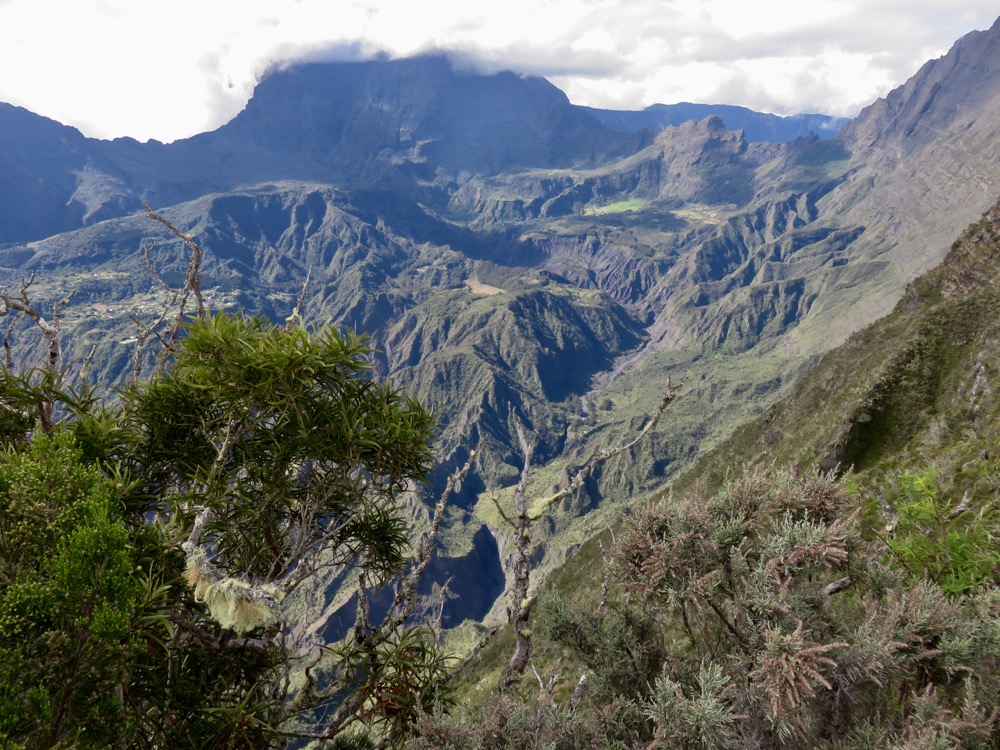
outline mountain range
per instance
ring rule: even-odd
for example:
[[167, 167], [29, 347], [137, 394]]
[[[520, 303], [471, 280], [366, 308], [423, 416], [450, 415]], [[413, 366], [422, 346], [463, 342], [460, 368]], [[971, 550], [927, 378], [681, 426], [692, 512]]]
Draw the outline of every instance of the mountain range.
[[482, 444], [482, 458], [450, 513], [439, 580], [463, 570], [455, 587], [470, 593], [480, 572], [491, 585], [449, 603], [448, 623], [497, 614], [510, 541], [488, 495], [504, 502], [521, 468], [514, 421], [526, 423], [538, 445], [533, 495], [545, 496], [596, 449], [637, 433], [671, 378], [685, 389], [663, 424], [628, 455], [603, 467], [580, 493], [546, 516], [536, 557], [540, 572], [553, 567], [621, 511], [787, 393], [823, 354], [893, 308], [908, 281], [941, 261], [955, 237], [1000, 196], [1000, 23], [970, 34], [847, 124], [815, 114], [788, 121], [735, 108], [658, 105], [634, 114], [578, 108], [546, 80], [512, 74], [481, 75], [453, 68], [446, 57], [300, 65], [274, 71], [259, 84], [245, 110], [218, 130], [170, 144], [96, 140], [19, 108], [0, 104], [0, 281], [7, 286], [36, 271], [35, 295], [43, 307], [76, 289], [63, 318], [77, 357], [94, 348], [94, 378], [117, 383], [126, 369], [134, 328], [129, 316], [152, 315], [160, 292], [146, 270], [145, 247], [166, 281], [180, 276], [186, 266], [185, 245], [150, 222], [141, 208], [146, 202], [205, 247], [204, 285], [212, 303], [282, 319], [290, 314], [307, 275], [306, 317], [367, 333], [376, 347], [375, 370], [405, 386], [439, 415], [442, 472]]

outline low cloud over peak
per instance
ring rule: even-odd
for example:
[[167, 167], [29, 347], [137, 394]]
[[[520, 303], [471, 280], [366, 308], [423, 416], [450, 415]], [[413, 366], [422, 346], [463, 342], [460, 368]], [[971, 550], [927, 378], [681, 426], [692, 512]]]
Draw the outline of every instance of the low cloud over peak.
[[698, 3], [665, 0], [511, 0], [496, 5], [440, 0], [433, 15], [424, 6], [403, 0], [358, 0], [333, 6], [324, 0], [279, 3], [275, 0], [245, 0], [236, 12], [222, 4], [179, 0], [168, 10], [126, 0], [79, 0], [66, 8], [57, 25], [43, 6], [28, 0], [0, 0], [0, 98], [80, 128], [89, 136], [108, 137], [123, 135], [167, 141], [217, 127], [243, 109], [256, 83], [267, 72], [300, 62], [355, 61], [444, 52], [457, 68], [489, 73], [505, 70], [548, 78], [576, 103], [597, 107], [641, 109], [652, 103], [686, 101], [735, 104], [786, 115], [809, 110], [849, 116], [913, 74], [925, 60], [942, 55], [955, 40], [972, 29], [989, 27], [996, 18], [996, 4], [987, 0], [955, 0], [948, 5], [897, 0], [847, 1], [820, 0], [806, 4], [728, 0]]

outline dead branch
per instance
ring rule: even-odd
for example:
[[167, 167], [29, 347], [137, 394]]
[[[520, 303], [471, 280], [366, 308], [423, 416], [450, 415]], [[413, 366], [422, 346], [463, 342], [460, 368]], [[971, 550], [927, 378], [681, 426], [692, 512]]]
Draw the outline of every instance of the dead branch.
[[407, 620], [411, 615], [416, 603], [416, 590], [419, 582], [429, 566], [435, 552], [443, 514], [448, 499], [470, 470], [478, 453], [478, 449], [471, 452], [465, 464], [457, 471], [449, 475], [444, 489], [435, 507], [430, 531], [419, 543], [416, 562], [404, 580], [391, 605], [382, 626], [393, 630]]
[[[74, 295], [75, 290], [56, 302], [53, 308], [52, 323], [48, 322], [31, 303], [27, 290], [34, 280], [36, 274], [32, 273], [31, 277], [21, 283], [18, 295], [14, 297], [7, 292], [0, 292], [0, 299], [4, 304], [4, 313], [8, 314], [12, 312], [29, 317], [40, 330], [47, 344], [48, 352], [45, 369], [53, 375], [58, 375], [61, 364], [60, 321], [62, 310]], [[12, 367], [9, 348], [9, 334], [14, 321], [12, 321], [4, 338], [4, 346], [7, 351], [8, 363]]]
[[150, 208], [148, 204], [144, 204], [144, 208], [150, 218], [161, 223], [169, 229], [174, 235], [183, 240], [192, 252], [192, 257], [185, 280], [184, 288], [190, 290], [196, 298], [196, 316], [202, 318], [205, 314], [205, 309], [201, 291], [200, 274], [200, 265], [202, 257], [202, 249], [191, 236], [182, 232], [170, 221]]
[[290, 330], [296, 326], [301, 326], [303, 321], [302, 315], [302, 311], [311, 275], [311, 267], [308, 271], [295, 307], [290, 315], [286, 320], [285, 330]]
[[606, 609], [610, 586], [611, 566], [609, 562], [608, 552], [599, 538], [597, 541], [601, 554], [602, 564], [602, 585], [601, 598], [597, 610], [598, 615], [602, 615]]
[[17, 322], [23, 314], [21, 311], [16, 311], [11, 319], [5, 331], [3, 338], [3, 346], [5, 354], [5, 365], [7, 373], [14, 374], [14, 368], [10, 340]]
[[[147, 246], [144, 250], [147, 268], [156, 281], [172, 295], [159, 319], [150, 327], [140, 326], [135, 359], [133, 363], [133, 380], [137, 380], [141, 371], [142, 353], [146, 340], [152, 335], [156, 335], [162, 347], [156, 358], [153, 373], [154, 377], [161, 376], [173, 351], [181, 328], [185, 320], [189, 296], [193, 295], [195, 299], [195, 313], [198, 318], [204, 318], [206, 313], [201, 288], [201, 265], [203, 254], [202, 248], [191, 236], [182, 232], [170, 221], [150, 208], [148, 204], [143, 204], [148, 217], [162, 224], [185, 243], [192, 253], [183, 285], [178, 289], [171, 288], [154, 269], [150, 256], [153, 245]], [[163, 335], [156, 330], [163, 322], [171, 309], [175, 310], [173, 321]]]
[[151, 242], [143, 248], [145, 264], [148, 272], [159, 285], [165, 290], [176, 294], [179, 290], [170, 287], [162, 278], [155, 268], [152, 262], [151, 253], [155, 246], [154, 242]]
[[845, 590], [853, 584], [853, 579], [849, 576], [847, 576], [829, 584], [823, 589], [824, 595], [828, 597], [832, 596]]
[[581, 488], [586, 480], [598, 466], [607, 460], [615, 457], [629, 450], [639, 443], [656, 425], [666, 409], [680, 395], [672, 388], [669, 378], [666, 392], [652, 418], [632, 440], [615, 448], [596, 451], [585, 464], [570, 480], [567, 486], [552, 496], [542, 499], [538, 504], [535, 511], [530, 520], [537, 520], [551, 506], [567, 497]]
[[[4, 314], [14, 313], [14, 317], [8, 325], [3, 338], [3, 344], [5, 351], [5, 365], [8, 372], [13, 373], [13, 363], [10, 339], [16, 321], [23, 315], [31, 319], [40, 331], [46, 343], [48, 352], [47, 357], [41, 370], [51, 379], [50, 383], [57, 390], [62, 384], [61, 316], [64, 308], [75, 294], [75, 289], [54, 304], [51, 322], [47, 321], [32, 303], [27, 291], [36, 278], [33, 272], [28, 279], [22, 281], [17, 295], [13, 296], [5, 291], [0, 293], [0, 299], [4, 306]], [[51, 433], [55, 426], [55, 412], [56, 400], [53, 395], [37, 402], [37, 410], [41, 429], [47, 433]]]
[[946, 520], [950, 521], [953, 520], [972, 508], [969, 495], [969, 493], [965, 492], [960, 503], [951, 510], [947, 516]]
[[513, 582], [510, 603], [507, 607], [508, 622], [515, 637], [515, 648], [506, 668], [500, 684], [500, 692], [508, 691], [514, 680], [524, 672], [531, 658], [532, 646], [530, 615], [534, 600], [528, 596], [531, 566], [530, 557], [530, 526], [532, 519], [527, 510], [526, 490], [531, 470], [534, 447], [526, 438], [523, 425], [517, 420], [516, 430], [524, 461], [520, 478], [514, 492], [516, 523], [509, 519], [501, 510], [501, 515], [513, 526], [515, 534], [515, 546], [512, 565]]
[[590, 676], [590, 671], [584, 670], [579, 679], [572, 693], [570, 701], [570, 707], [573, 708], [577, 707], [580, 703], [584, 696], [586, 688], [586, 684]]
[[[417, 556], [413, 566], [402, 582], [393, 601], [378, 627], [372, 628], [369, 621], [370, 605], [368, 599], [367, 570], [363, 560], [359, 574], [358, 605], [353, 635], [356, 643], [373, 655], [377, 646], [387, 641], [398, 633], [398, 628], [412, 615], [416, 602], [416, 590], [420, 579], [429, 565], [435, 551], [443, 513], [447, 500], [471, 468], [477, 454], [475, 449], [461, 468], [449, 476], [445, 488], [436, 504], [430, 531], [418, 546]], [[353, 719], [361, 706], [362, 698], [359, 692], [355, 692], [340, 704], [329, 720], [323, 732], [312, 737], [319, 740], [321, 748]]]
[[503, 519], [515, 532], [515, 546], [511, 568], [513, 583], [511, 589], [511, 601], [507, 608], [508, 622], [515, 636], [515, 647], [500, 684], [500, 692], [508, 691], [514, 680], [524, 672], [531, 658], [532, 648], [532, 633], [530, 625], [530, 616], [536, 598], [529, 594], [531, 566], [530, 556], [531, 538], [531, 524], [540, 518], [554, 504], [580, 489], [593, 471], [605, 461], [619, 455], [632, 448], [655, 427], [666, 408], [676, 399], [678, 394], [668, 380], [666, 392], [653, 416], [633, 439], [615, 448], [596, 451], [571, 479], [566, 487], [550, 497], [541, 500], [533, 512], [528, 512], [526, 490], [530, 474], [534, 446], [529, 444], [520, 420], [516, 422], [516, 430], [524, 461], [520, 478], [514, 492], [515, 518], [509, 517], [494, 497], [493, 501]]

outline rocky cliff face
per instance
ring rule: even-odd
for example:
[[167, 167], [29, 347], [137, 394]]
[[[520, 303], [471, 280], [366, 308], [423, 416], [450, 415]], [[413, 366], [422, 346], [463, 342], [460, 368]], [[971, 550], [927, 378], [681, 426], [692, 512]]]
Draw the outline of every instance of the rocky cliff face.
[[428, 166], [426, 173], [433, 177], [435, 167], [451, 172], [496, 173], [517, 166], [578, 166], [611, 158], [634, 150], [641, 137], [612, 132], [592, 117], [572, 107], [563, 93], [542, 79], [518, 76], [509, 72], [486, 76], [455, 70], [445, 57], [432, 56], [400, 61], [298, 65], [269, 75], [257, 88], [245, 111], [205, 141], [225, 142], [230, 139], [301, 159], [304, 155], [349, 177], [369, 179], [403, 164]]
[[1000, 114], [1000, 23], [990, 29], [971, 33], [957, 42], [945, 57], [927, 63], [906, 83], [863, 111], [838, 137], [850, 159], [842, 180], [817, 202], [820, 215], [816, 223], [840, 229], [852, 227], [859, 232], [844, 260], [862, 272], [863, 283], [841, 290], [838, 300], [824, 300], [813, 320], [797, 336], [796, 345], [812, 338], [840, 340], [856, 326], [830, 322], [860, 320], [888, 313], [906, 282], [940, 262], [959, 231], [976, 220], [1000, 193], [1000, 178], [996, 166], [1000, 158], [1000, 142], [995, 125]]
[[851, 153], [861, 153], [873, 148], [880, 158], [900, 160], [936, 141], [942, 132], [958, 127], [964, 129], [974, 124], [973, 112], [993, 111], [1000, 87], [1000, 19], [990, 30], [972, 32], [956, 42], [945, 56], [928, 62], [908, 81], [868, 107], [853, 121], [845, 126], [839, 137]]
[[205, 285], [215, 306], [237, 306], [279, 319], [288, 315], [308, 273], [307, 316], [368, 333], [377, 349], [375, 370], [402, 383], [439, 414], [441, 452], [452, 464], [482, 440], [486, 457], [468, 481], [451, 518], [447, 555], [457, 560], [473, 553], [472, 535], [485, 527], [505, 548], [487, 488], [503, 493], [520, 471], [514, 418], [528, 423], [539, 444], [536, 494], [547, 494], [595, 450], [635, 434], [670, 378], [687, 377], [687, 393], [645, 443], [598, 473], [582, 495], [553, 510], [535, 557], [544, 568], [616, 514], [625, 503], [661, 484], [677, 467], [781, 396], [823, 353], [893, 306], [908, 279], [938, 261], [959, 230], [1000, 195], [998, 27], [965, 38], [845, 129], [838, 141], [808, 136], [785, 144], [755, 143], [713, 118], [640, 134], [616, 132], [572, 106], [547, 82], [508, 74], [480, 76], [455, 71], [442, 59], [301, 66], [267, 77], [244, 112], [220, 130], [172, 145], [89, 141], [70, 129], [0, 108], [0, 117], [20, 118], [0, 147], [12, 170], [0, 178], [0, 189], [13, 192], [15, 181], [44, 176], [18, 198], [39, 207], [30, 222], [0, 204], [0, 275], [9, 285], [33, 269], [44, 273], [49, 297], [79, 289], [65, 317], [82, 352], [97, 343], [96, 373], [111, 381], [126, 364], [131, 315], [152, 311], [155, 294], [139, 247], [155, 242], [154, 260], [169, 279], [185, 268], [184, 246], [132, 210], [148, 199], [206, 248]]
[[77, 130], [11, 105], [0, 103], [0, 206], [0, 242], [25, 241], [76, 228], [97, 218], [94, 212], [100, 202], [96, 197], [101, 188], [90, 180], [100, 159], [91, 142]]

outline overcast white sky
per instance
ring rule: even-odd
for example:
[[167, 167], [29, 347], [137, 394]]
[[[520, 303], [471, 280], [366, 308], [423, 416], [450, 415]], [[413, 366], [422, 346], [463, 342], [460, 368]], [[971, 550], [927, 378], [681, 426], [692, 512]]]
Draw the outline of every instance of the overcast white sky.
[[684, 101], [737, 104], [785, 115], [806, 111], [850, 116], [907, 79], [927, 60], [944, 54], [955, 40], [971, 30], [989, 28], [1000, 11], [995, 0], [652, 0], [160, 0], [0, 0], [0, 100], [17, 104], [101, 138], [121, 136], [169, 141], [216, 128], [241, 110], [261, 73], [273, 62], [305, 56], [343, 59], [386, 52], [395, 58], [433, 49], [457, 50], [487, 69], [505, 68], [547, 77], [577, 104], [637, 110], [651, 104]]

